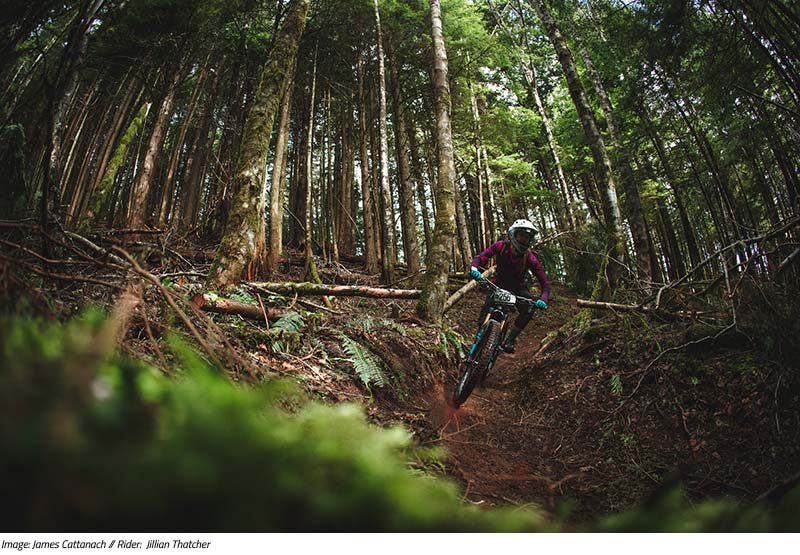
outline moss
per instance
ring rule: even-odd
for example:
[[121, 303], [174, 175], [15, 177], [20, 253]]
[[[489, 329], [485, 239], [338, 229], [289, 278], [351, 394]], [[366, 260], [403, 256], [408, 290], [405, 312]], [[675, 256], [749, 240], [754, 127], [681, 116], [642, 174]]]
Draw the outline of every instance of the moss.
[[602, 323], [598, 324], [590, 325], [583, 330], [582, 337], [583, 341], [589, 343], [602, 339], [608, 336], [612, 331], [618, 327], [616, 324], [608, 323]]
[[750, 347], [750, 343], [745, 336], [734, 328], [729, 329], [723, 332], [727, 326], [696, 323], [691, 325], [686, 329], [685, 336], [686, 342], [694, 342], [689, 348], [696, 351], [712, 348], [717, 349], [746, 349]]

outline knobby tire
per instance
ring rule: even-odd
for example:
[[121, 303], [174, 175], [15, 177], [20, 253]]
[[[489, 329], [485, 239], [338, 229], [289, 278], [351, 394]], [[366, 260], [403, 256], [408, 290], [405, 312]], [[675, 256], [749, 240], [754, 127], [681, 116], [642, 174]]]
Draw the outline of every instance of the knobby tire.
[[499, 339], [500, 331], [500, 324], [494, 320], [489, 320], [474, 354], [472, 364], [467, 363], [464, 372], [460, 378], [453, 396], [453, 404], [456, 409], [465, 402], [488, 368], [492, 354]]

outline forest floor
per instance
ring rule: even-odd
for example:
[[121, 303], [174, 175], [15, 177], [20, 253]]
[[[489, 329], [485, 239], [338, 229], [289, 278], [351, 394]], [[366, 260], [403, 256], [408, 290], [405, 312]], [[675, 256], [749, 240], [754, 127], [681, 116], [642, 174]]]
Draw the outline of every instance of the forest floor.
[[[462, 482], [465, 500], [489, 506], [533, 504], [568, 523], [578, 524], [637, 506], [680, 482], [690, 501], [726, 497], [746, 502], [797, 476], [800, 445], [800, 385], [797, 368], [779, 364], [768, 353], [755, 351], [743, 336], [724, 342], [709, 342], [695, 350], [684, 349], [653, 364], [658, 354], [656, 343], [684, 342], [692, 327], [672, 324], [659, 326], [639, 318], [610, 313], [577, 332], [575, 294], [557, 285], [546, 312], [538, 312], [521, 337], [515, 355], [502, 355], [486, 381], [458, 411], [452, 411], [443, 401], [455, 385], [452, 375], [430, 400], [429, 421], [450, 454], [447, 472]], [[466, 338], [473, 334], [484, 295], [475, 291], [448, 316]], [[552, 346], [537, 356], [541, 344], [547, 338]], [[563, 327], [556, 342], [547, 335]]]
[[[574, 441], [576, 431], [565, 425], [556, 402], [556, 385], [572, 378], [578, 369], [569, 367], [540, 370], [535, 367], [536, 353], [547, 334], [558, 329], [577, 313], [574, 295], [564, 288], [555, 287], [548, 311], [539, 311], [520, 337], [515, 354], [502, 354], [482, 387], [477, 388], [465, 404], [455, 411], [447, 402], [455, 385], [452, 374], [430, 400], [430, 424], [438, 429], [442, 443], [449, 451], [448, 472], [463, 484], [466, 500], [485, 505], [535, 503], [546, 510], [554, 510], [558, 501], [566, 497], [565, 485], [570, 484], [570, 493], [586, 492], [589, 473], [598, 464], [597, 455]], [[448, 318], [465, 338], [474, 335], [485, 294], [475, 290], [455, 308]]]
[[[220, 331], [228, 337], [220, 352], [230, 351], [259, 370], [247, 382], [275, 374], [296, 381], [313, 396], [332, 403], [358, 402], [376, 425], [402, 424], [422, 447], [444, 447], [449, 454], [442, 465], [419, 461], [423, 470], [452, 478], [462, 485], [464, 501], [482, 506], [534, 506], [573, 527], [637, 506], [672, 484], [680, 483], [690, 502], [723, 497], [749, 502], [800, 476], [800, 368], [796, 357], [797, 339], [780, 335], [797, 326], [796, 291], [770, 311], [741, 312], [734, 332], [709, 336], [720, 328], [691, 320], [667, 321], [639, 314], [606, 312], [579, 319], [575, 293], [555, 283], [547, 311], [538, 311], [518, 342], [516, 354], [503, 354], [486, 380], [457, 411], [449, 405], [463, 351], [471, 342], [485, 294], [474, 290], [447, 314], [444, 331], [413, 317], [413, 302], [357, 298], [336, 298], [332, 310], [300, 309], [304, 299], [286, 299], [301, 318], [299, 331], [275, 334], [260, 322], [222, 313], [193, 319], [208, 338]], [[200, 290], [213, 248], [170, 254], [168, 249], [152, 249], [143, 264], [161, 286], [146, 286], [141, 309], [129, 327], [122, 349], [157, 366], [167, 362], [155, 346], [161, 333], [183, 329], [166, 297], [185, 303]], [[8, 269], [5, 295], [54, 318], [67, 319], [95, 303], [110, 309], [118, 296], [105, 280], [115, 279], [121, 290], [131, 277], [123, 266], [88, 265], [81, 272], [84, 280], [93, 275], [104, 280], [68, 282], [55, 273], [31, 287], [25, 269], [38, 261], [31, 258], [26, 265]], [[377, 286], [377, 277], [361, 273], [357, 266], [322, 262], [319, 269], [324, 283]], [[367, 355], [366, 368], [379, 359], [386, 385], [372, 383], [356, 368], [354, 346]], [[302, 281], [302, 266], [284, 266], [274, 280]], [[166, 278], [178, 269], [186, 276]], [[226, 368], [231, 380], [241, 376]]]

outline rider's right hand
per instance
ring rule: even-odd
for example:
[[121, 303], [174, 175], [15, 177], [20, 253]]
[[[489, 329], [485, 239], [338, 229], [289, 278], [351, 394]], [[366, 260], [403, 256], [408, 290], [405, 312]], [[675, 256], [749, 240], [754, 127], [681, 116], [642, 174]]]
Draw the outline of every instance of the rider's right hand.
[[475, 266], [471, 267], [469, 273], [470, 277], [476, 280], [480, 280], [482, 278], [482, 274], [481, 273]]

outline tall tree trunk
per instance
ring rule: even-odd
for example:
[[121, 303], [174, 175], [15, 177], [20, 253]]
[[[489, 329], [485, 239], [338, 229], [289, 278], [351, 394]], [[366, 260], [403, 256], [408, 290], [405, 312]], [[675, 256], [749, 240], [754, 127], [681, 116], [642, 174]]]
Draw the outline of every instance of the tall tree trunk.
[[591, 150], [598, 183], [602, 190], [601, 200], [606, 230], [606, 257], [599, 273], [597, 282], [591, 299], [605, 301], [611, 299], [621, 273], [621, 268], [618, 263], [624, 252], [624, 237], [620, 223], [621, 219], [611, 163], [602, 138], [597, 127], [593, 112], [589, 104], [570, 51], [553, 18], [541, 0], [530, 0], [543, 22], [557, 55], [567, 82], [570, 94], [577, 111]]
[[80, 227], [85, 232], [89, 227], [100, 224], [100, 212], [107, 200], [111, 191], [119, 169], [128, 155], [129, 148], [144, 123], [152, 103], [145, 103], [140, 108], [124, 133], [99, 182], [92, 193], [89, 200], [86, 214]]
[[472, 219], [475, 224], [478, 238], [476, 242], [483, 246], [487, 245], [489, 241], [486, 221], [484, 191], [484, 183], [482, 167], [482, 147], [480, 121], [480, 117], [477, 100], [475, 95], [473, 83], [469, 80], [468, 85], [472, 115], [474, 159], [475, 161], [475, 181], [477, 212], [472, 214]]
[[142, 164], [132, 188], [130, 203], [130, 208], [127, 219], [128, 226], [134, 229], [140, 229], [147, 223], [152, 224], [156, 222], [150, 221], [149, 195], [156, 162], [162, 146], [163, 139], [173, 111], [173, 105], [178, 86], [183, 73], [183, 64], [179, 64], [178, 68], [174, 73], [171, 81], [167, 87], [156, 117]]
[[293, 58], [287, 79], [287, 85], [283, 92], [283, 99], [281, 105], [278, 134], [276, 140], [274, 164], [271, 177], [270, 198], [270, 214], [269, 247], [267, 255], [266, 270], [267, 274], [271, 275], [277, 267], [282, 251], [284, 181], [286, 172], [286, 157], [289, 134], [292, 94], [292, 85], [297, 61]]
[[211, 289], [224, 289], [237, 283], [246, 267], [250, 262], [255, 249], [255, 237], [259, 227], [259, 203], [263, 203], [264, 185], [263, 172], [275, 115], [290, 73], [290, 67], [296, 56], [299, 42], [305, 26], [305, 22], [310, 0], [294, 0], [270, 54], [270, 58], [264, 66], [254, 102], [248, 115], [234, 179], [235, 197], [220, 246], [209, 273], [207, 285]]
[[426, 253], [430, 251], [432, 242], [432, 236], [427, 197], [425, 191], [425, 182], [421, 167], [422, 162], [419, 157], [417, 141], [416, 140], [416, 130], [413, 124], [409, 120], [407, 134], [409, 138], [409, 144], [411, 153], [412, 171], [416, 185], [417, 202], [420, 204], [424, 235]]
[[[199, 94], [205, 82], [206, 72], [202, 65], [198, 71], [195, 85], [184, 118], [181, 123], [172, 146], [172, 151], [165, 179], [162, 185], [161, 196], [156, 215], [157, 227], [163, 227], [167, 220], [169, 206], [174, 194], [177, 183], [178, 169], [183, 148], [187, 133], [198, 105]], [[214, 73], [214, 81], [218, 74]]]
[[379, 109], [380, 151], [380, 187], [383, 207], [381, 223], [381, 241], [382, 251], [381, 282], [388, 285], [393, 283], [394, 277], [396, 256], [395, 245], [394, 222], [392, 215], [393, 204], [388, 173], [388, 149], [386, 93], [383, 42], [378, 4], [378, 0], [374, 0], [374, 5], [376, 21], [376, 35], [378, 62]]
[[317, 65], [317, 51], [315, 47], [311, 78], [311, 86], [309, 96], [309, 115], [308, 126], [305, 164], [308, 181], [306, 195], [305, 240], [305, 280], [321, 284], [313, 252], [313, 222], [312, 218], [313, 212], [312, 208], [313, 188], [313, 174], [312, 170], [315, 102], [316, 85], [317, 77], [316, 73]]
[[441, 323], [446, 293], [450, 254], [455, 234], [455, 204], [456, 200], [454, 156], [450, 118], [451, 102], [448, 78], [447, 56], [444, 41], [439, 0], [429, 0], [432, 27], [434, 91], [436, 120], [436, 137], [438, 156], [438, 184], [435, 191], [436, 219], [433, 244], [427, 258], [426, 271], [422, 281], [421, 296], [416, 307], [416, 312], [420, 317], [437, 324]]
[[624, 205], [633, 240], [637, 271], [649, 280], [653, 280], [653, 272], [649, 265], [651, 260], [649, 238], [640, 196], [631, 164], [630, 152], [621, 139], [621, 131], [610, 100], [600, 75], [594, 64], [588, 51], [582, 47], [580, 52], [596, 93], [606, 121], [608, 133], [614, 148], [616, 164], [620, 171], [621, 183], [625, 194]]
[[514, 38], [513, 33], [506, 27], [500, 14], [492, 7], [496, 14], [497, 20], [503, 26], [506, 33], [515, 43], [521, 52], [521, 62], [529, 96], [533, 102], [542, 121], [542, 125], [547, 141], [549, 152], [553, 160], [560, 192], [563, 209], [563, 217], [556, 212], [560, 222], [565, 220], [570, 230], [575, 228], [575, 221], [572, 212], [573, 203], [560, 158], [556, 141], [552, 131], [552, 125], [543, 104], [539, 90], [536, 69], [531, 53], [531, 48], [525, 30], [529, 27], [527, 23], [525, 13], [519, 1], [515, 0], [515, 9], [520, 18], [522, 25], [522, 43]]
[[[42, 177], [42, 192], [40, 204], [40, 215], [42, 232], [46, 235], [54, 218], [58, 215], [59, 209], [57, 205], [60, 200], [63, 174], [62, 142], [65, 132], [66, 114], [78, 85], [78, 73], [84, 62], [84, 58], [88, 44], [89, 34], [104, 0], [86, 0], [80, 4], [79, 11], [69, 30], [69, 36], [58, 64], [55, 83], [48, 83], [46, 115], [45, 117], [47, 134], [44, 154], [41, 159], [40, 169]], [[45, 239], [44, 244], [46, 256], [50, 256], [50, 241]]]
[[416, 216], [414, 202], [414, 185], [412, 181], [409, 152], [409, 144], [405, 108], [400, 86], [399, 63], [396, 57], [396, 52], [392, 50], [390, 57], [392, 92], [394, 109], [393, 113], [394, 117], [395, 145], [399, 174], [399, 188], [401, 220], [404, 252], [408, 275], [415, 275], [420, 270], [420, 256], [416, 225]]
[[359, 52], [357, 63], [359, 114], [359, 129], [360, 165], [364, 226], [365, 231], [364, 238], [365, 271], [370, 274], [378, 273], [378, 251], [376, 239], [375, 218], [375, 207], [374, 198], [372, 193], [371, 180], [369, 169], [370, 159], [368, 146], [369, 140], [369, 134], [367, 126], [366, 109], [368, 101], [364, 91], [365, 73], [363, 67], [362, 53]]
[[122, 81], [115, 97], [120, 99], [119, 104], [112, 104], [107, 110], [107, 114], [100, 123], [98, 129], [106, 129], [100, 149], [99, 161], [94, 168], [94, 176], [88, 180], [88, 186], [82, 198], [76, 198], [76, 206], [71, 207], [71, 218], [69, 222], [71, 226], [86, 229], [97, 211], [90, 215], [86, 213], [89, 204], [95, 195], [102, 180], [106, 174], [106, 170], [120, 140], [127, 129], [126, 122], [135, 119], [140, 110], [139, 104], [142, 93], [141, 82], [137, 74], [131, 70]]
[[[455, 256], [454, 262], [465, 269], [469, 264], [474, 253], [470, 252], [470, 248], [471, 244], [469, 234], [469, 229], [466, 220], [464, 203], [463, 203], [460, 192], [460, 188], [457, 183], [455, 187], [456, 229], [454, 245]], [[476, 252], [480, 252], [486, 245], [484, 244]]]

